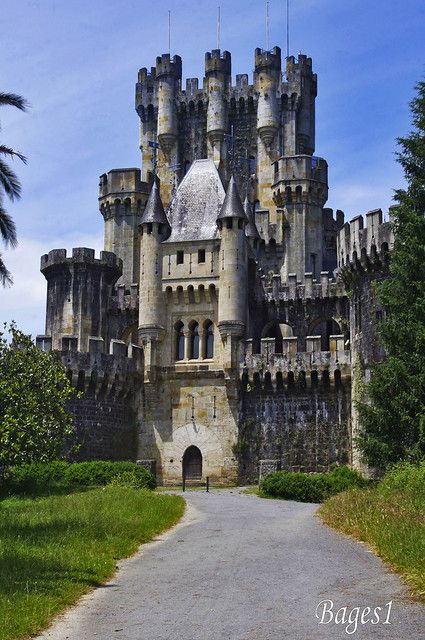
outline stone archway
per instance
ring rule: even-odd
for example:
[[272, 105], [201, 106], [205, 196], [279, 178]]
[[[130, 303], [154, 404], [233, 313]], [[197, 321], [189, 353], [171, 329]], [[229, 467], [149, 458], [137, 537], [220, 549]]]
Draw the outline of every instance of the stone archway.
[[193, 480], [202, 478], [202, 456], [201, 452], [199, 448], [191, 444], [186, 450], [183, 456], [183, 476], [187, 479], [193, 479]]

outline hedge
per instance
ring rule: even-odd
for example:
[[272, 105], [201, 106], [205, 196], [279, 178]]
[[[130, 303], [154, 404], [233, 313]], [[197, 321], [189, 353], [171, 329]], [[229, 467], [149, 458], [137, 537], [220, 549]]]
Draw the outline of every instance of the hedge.
[[310, 473], [279, 471], [270, 474], [263, 479], [260, 484], [260, 490], [267, 496], [287, 499], [305, 502], [321, 502], [331, 496], [353, 487], [365, 487], [369, 481], [356, 471], [345, 466], [335, 468], [328, 473]]
[[37, 463], [17, 465], [8, 469], [4, 476], [1, 486], [2, 492], [19, 494], [32, 493], [41, 493], [54, 490], [63, 490], [81, 487], [96, 486], [104, 486], [110, 483], [115, 476], [130, 472], [138, 479], [141, 487], [155, 490], [156, 480], [152, 473], [143, 467], [132, 462], [122, 461], [123, 462], [98, 461], [71, 463], [59, 460], [48, 463]]

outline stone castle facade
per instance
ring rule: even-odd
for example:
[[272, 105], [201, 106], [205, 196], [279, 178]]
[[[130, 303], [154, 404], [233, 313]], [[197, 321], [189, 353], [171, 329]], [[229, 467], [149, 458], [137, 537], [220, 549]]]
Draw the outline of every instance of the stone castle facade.
[[80, 458], [130, 458], [152, 467], [163, 482], [181, 481], [182, 473], [193, 478], [209, 476], [213, 481], [253, 480], [270, 468], [324, 470], [334, 462], [358, 463], [352, 440], [358, 425], [353, 401], [373, 362], [383, 357], [376, 331], [382, 312], [375, 299], [373, 281], [385, 277], [393, 238], [380, 210], [368, 212], [364, 228], [362, 216], [344, 224], [344, 213], [325, 208], [328, 192], [327, 162], [315, 154], [315, 101], [318, 88], [310, 57], [287, 58], [283, 74], [279, 47], [269, 51], [255, 50], [253, 84], [246, 75], [238, 75], [232, 85], [230, 53], [215, 50], [205, 55], [205, 76], [201, 87], [197, 79], [188, 79], [183, 89], [181, 57], [158, 56], [155, 68], [140, 70], [136, 87], [136, 110], [139, 117], [142, 169], [114, 169], [100, 177], [99, 205], [105, 228], [104, 250], [97, 259], [91, 249], [54, 250], [41, 258], [41, 269], [48, 283], [45, 335], [36, 338], [41, 349], [58, 351], [76, 387], [85, 393], [73, 403]]

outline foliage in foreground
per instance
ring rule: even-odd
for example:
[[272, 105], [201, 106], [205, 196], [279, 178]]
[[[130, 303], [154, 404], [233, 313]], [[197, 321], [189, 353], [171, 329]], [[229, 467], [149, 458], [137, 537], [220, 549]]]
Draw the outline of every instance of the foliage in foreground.
[[319, 513], [325, 523], [366, 543], [397, 571], [407, 582], [413, 593], [419, 596], [425, 603], [425, 462], [418, 465], [403, 463], [388, 473], [378, 485], [363, 490], [355, 489], [333, 497], [320, 507]]
[[[65, 438], [73, 433], [72, 416], [65, 408], [67, 403], [75, 393], [67, 377], [65, 367], [49, 353], [42, 352], [32, 342], [30, 338], [11, 325], [4, 334], [0, 330], [0, 467], [20, 463], [36, 461], [46, 461], [58, 456]], [[9, 344], [7, 336], [12, 340]]]
[[[111, 483], [123, 486], [130, 486], [137, 488], [156, 489], [156, 480], [152, 473], [143, 467], [132, 462], [92, 461], [88, 462], [70, 463], [58, 460], [48, 463], [38, 463], [17, 465], [9, 469], [2, 488], [3, 493], [26, 494], [24, 493], [36, 494], [94, 486], [104, 486]], [[115, 480], [118, 476], [121, 480]]]
[[[0, 143], [0, 237], [5, 247], [15, 247], [17, 243], [16, 228], [13, 220], [4, 207], [4, 194], [12, 201], [21, 197], [21, 185], [17, 176], [5, 159], [10, 159], [19, 158], [22, 162], [26, 163], [26, 157], [9, 146]], [[26, 111], [28, 104], [24, 98], [16, 94], [10, 93], [0, 92], [0, 106], [12, 106], [22, 111]], [[0, 283], [4, 286], [12, 284], [12, 277], [5, 264], [0, 253]]]
[[364, 487], [368, 482], [363, 476], [356, 471], [344, 466], [334, 468], [331, 472], [324, 474], [320, 473], [312, 474], [297, 472], [278, 471], [268, 475], [262, 481], [260, 485], [260, 491], [267, 496], [307, 502], [321, 502], [331, 496], [352, 487]]
[[417, 95], [411, 104], [414, 129], [408, 137], [398, 139], [401, 150], [397, 157], [403, 167], [408, 189], [396, 191], [395, 198], [397, 204], [392, 210], [395, 241], [390, 263], [390, 278], [377, 286], [378, 297], [387, 313], [387, 318], [381, 328], [382, 339], [388, 354], [388, 359], [374, 367], [367, 389], [368, 402], [359, 403], [358, 409], [362, 431], [357, 442], [366, 463], [383, 470], [402, 460], [417, 461], [425, 457], [425, 81], [417, 84]]
[[75, 602], [83, 593], [105, 581], [114, 571], [117, 559], [133, 554], [140, 544], [149, 540], [178, 521], [183, 514], [184, 502], [180, 496], [158, 495], [149, 491], [115, 487], [110, 487], [64, 496], [52, 496], [35, 499], [23, 498], [10, 498], [0, 503], [0, 562], [2, 569], [0, 573], [0, 615], [2, 640], [12, 640], [33, 634], [46, 627], [52, 616]]

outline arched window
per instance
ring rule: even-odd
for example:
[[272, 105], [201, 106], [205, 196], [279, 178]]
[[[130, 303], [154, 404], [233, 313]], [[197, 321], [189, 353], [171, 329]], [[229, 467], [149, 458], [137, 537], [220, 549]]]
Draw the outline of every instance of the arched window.
[[193, 321], [190, 325], [190, 359], [198, 359], [199, 357], [200, 345], [199, 326], [197, 322]]
[[183, 322], [180, 321], [175, 324], [176, 337], [176, 341], [175, 346], [176, 346], [175, 353], [175, 360], [183, 360], [185, 356], [185, 345], [184, 326]]
[[210, 359], [214, 357], [214, 327], [212, 321], [207, 321], [205, 325], [205, 358]]

